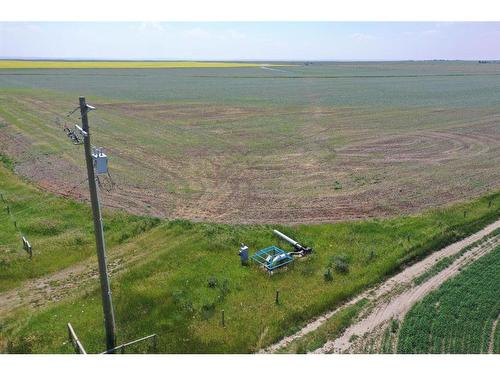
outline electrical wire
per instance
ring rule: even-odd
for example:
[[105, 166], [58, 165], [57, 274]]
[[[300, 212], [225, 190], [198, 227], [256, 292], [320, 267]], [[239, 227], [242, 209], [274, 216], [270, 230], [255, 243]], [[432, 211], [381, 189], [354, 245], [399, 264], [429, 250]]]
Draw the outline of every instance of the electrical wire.
[[96, 180], [98, 185], [100, 189], [104, 190], [109, 193], [114, 189], [115, 185], [114, 181], [113, 181], [109, 172], [109, 170], [107, 174], [110, 182], [109, 187], [102, 183], [101, 178], [100, 180], [99, 176], [96, 176]]
[[67, 117], [69, 118], [71, 116], [81, 107], [79, 106], [76, 107], [76, 108], [71, 111], [68, 112], [66, 116]]
[[[28, 242], [19, 227], [15, 216], [30, 210], [34, 210], [43, 204], [47, 205], [47, 200], [41, 200], [36, 205], [31, 205], [20, 211], [16, 211], [16, 215], [15, 214], [5, 198], [3, 193], [0, 193], [2, 202], [5, 206], [5, 209], [10, 219], [21, 238], [23, 242], [23, 247], [30, 255], [30, 259], [32, 255], [31, 245], [29, 245], [29, 250], [25, 247]], [[55, 122], [58, 127], [62, 127], [67, 136], [72, 140], [74, 144], [81, 144], [83, 143], [75, 133], [69, 127], [66, 119], [70, 118], [81, 106], [77, 106], [76, 108], [70, 111], [64, 116], [62, 116], [56, 113]], [[109, 179], [109, 184], [104, 184], [97, 175], [96, 179], [99, 187], [109, 193], [115, 188], [115, 184], [108, 170], [107, 175]], [[70, 188], [68, 192], [74, 192], [76, 188], [88, 180], [88, 176]], [[58, 197], [54, 197], [49, 201], [54, 201], [59, 199]], [[8, 247], [12, 248], [11, 245], [2, 245], [2, 248]], [[92, 145], [90, 145], [94, 149], [98, 148], [96, 146]], [[92, 109], [94, 108], [89, 108], [87, 112]]]

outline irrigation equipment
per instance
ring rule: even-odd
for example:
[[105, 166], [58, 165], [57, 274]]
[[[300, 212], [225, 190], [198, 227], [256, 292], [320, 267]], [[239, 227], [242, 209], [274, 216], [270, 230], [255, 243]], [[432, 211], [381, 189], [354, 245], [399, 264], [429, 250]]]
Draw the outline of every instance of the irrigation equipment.
[[241, 264], [243, 265], [247, 265], [249, 256], [248, 257], [248, 253], [249, 247], [242, 243], [238, 254], [240, 256]]
[[296, 241], [282, 233], [277, 230], [273, 230], [274, 233], [282, 239], [291, 244], [296, 250], [297, 251], [293, 253], [289, 253], [292, 255], [296, 255], [303, 256], [311, 253], [313, 250], [312, 248], [303, 246]]
[[293, 256], [281, 249], [273, 245], [259, 251], [250, 258], [268, 271], [271, 272], [286, 265], [290, 263], [294, 260]]
[[[292, 245], [296, 251], [292, 252], [287, 252], [278, 247], [273, 245], [259, 251], [250, 258], [270, 273], [277, 269], [289, 264], [294, 261], [294, 257], [302, 257], [311, 253], [313, 250], [312, 248], [303, 246], [296, 241], [282, 233], [274, 229], [275, 234]], [[248, 252], [248, 247], [242, 244], [239, 254], [242, 259], [242, 264], [245, 252]]]
[[23, 249], [29, 254], [30, 258], [32, 258], [33, 253], [32, 251], [32, 247], [28, 240], [27, 240], [25, 236], [22, 236]]

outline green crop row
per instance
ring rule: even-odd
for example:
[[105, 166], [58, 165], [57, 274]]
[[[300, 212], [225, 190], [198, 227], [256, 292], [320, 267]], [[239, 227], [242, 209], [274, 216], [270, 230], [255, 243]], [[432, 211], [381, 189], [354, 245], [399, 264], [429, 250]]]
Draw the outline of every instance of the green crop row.
[[[489, 344], [495, 334], [492, 330], [493, 324], [500, 314], [500, 245], [490, 253], [479, 259], [454, 278], [448, 281], [413, 307], [404, 320], [400, 329], [397, 349], [399, 353], [488, 353]], [[494, 348], [494, 353], [499, 353], [498, 343]], [[499, 328], [496, 328], [496, 341], [498, 341]]]

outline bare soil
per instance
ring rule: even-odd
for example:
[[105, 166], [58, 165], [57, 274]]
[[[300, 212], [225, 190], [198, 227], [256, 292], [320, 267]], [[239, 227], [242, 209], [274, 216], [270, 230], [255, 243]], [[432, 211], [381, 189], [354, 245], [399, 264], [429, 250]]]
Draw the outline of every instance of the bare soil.
[[488, 349], [488, 353], [491, 354], [493, 353], [495, 340], [495, 334], [497, 325], [500, 318], [500, 314], [495, 320], [492, 326], [489, 342]]
[[[413, 109], [375, 112], [364, 109], [321, 107], [313, 103], [310, 107], [278, 108], [189, 104], [104, 102], [99, 104], [98, 116], [93, 114], [94, 142], [105, 145], [110, 159], [110, 171], [115, 184], [113, 190], [102, 192], [104, 206], [124, 209], [132, 213], [164, 217], [228, 223], [315, 223], [409, 214], [473, 197], [498, 188], [500, 179], [500, 139], [499, 114], [476, 111], [470, 121], [452, 109]], [[49, 191], [84, 201], [88, 195], [85, 184], [77, 185], [85, 176], [83, 149], [71, 145], [53, 119], [60, 113], [43, 100], [29, 96], [8, 97], [5, 110], [19, 121], [0, 128], [0, 149], [16, 161], [16, 171]], [[412, 127], [405, 123], [420, 116], [434, 120], [435, 126], [423, 120]]]

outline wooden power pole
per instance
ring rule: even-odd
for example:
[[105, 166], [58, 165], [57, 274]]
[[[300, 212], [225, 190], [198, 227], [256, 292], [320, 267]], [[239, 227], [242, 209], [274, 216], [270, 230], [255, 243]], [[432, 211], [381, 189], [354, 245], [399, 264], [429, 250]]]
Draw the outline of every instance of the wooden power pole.
[[102, 219], [94, 169], [94, 165], [92, 155], [92, 150], [87, 113], [92, 108], [87, 105], [84, 97], [80, 97], [79, 100], [82, 124], [82, 128], [85, 133], [83, 137], [90, 194], [93, 216], [96, 241], [97, 254], [99, 269], [102, 298], [106, 336], [106, 346], [107, 350], [113, 349], [116, 345], [116, 338], [114, 312], [113, 308], [111, 291], [107, 269], [107, 265], [105, 247]]

